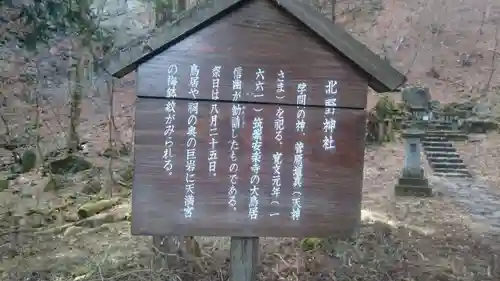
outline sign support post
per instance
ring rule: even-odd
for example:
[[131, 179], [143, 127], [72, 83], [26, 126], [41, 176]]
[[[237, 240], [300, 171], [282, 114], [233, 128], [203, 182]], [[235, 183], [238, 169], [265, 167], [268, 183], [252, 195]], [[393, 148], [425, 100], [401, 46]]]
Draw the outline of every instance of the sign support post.
[[259, 237], [231, 237], [230, 256], [230, 281], [253, 281], [257, 280], [256, 275], [256, 271], [259, 253]]

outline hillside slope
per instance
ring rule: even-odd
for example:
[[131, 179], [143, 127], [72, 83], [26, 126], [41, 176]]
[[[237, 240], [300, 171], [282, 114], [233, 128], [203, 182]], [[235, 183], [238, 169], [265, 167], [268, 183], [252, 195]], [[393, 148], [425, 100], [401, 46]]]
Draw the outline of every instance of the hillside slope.
[[[466, 0], [339, 0], [336, 7], [337, 22], [345, 26], [347, 30], [377, 53], [388, 58], [395, 67], [408, 75], [408, 84], [430, 87], [433, 97], [443, 102], [449, 102], [470, 99], [471, 97], [480, 98], [482, 102], [498, 109], [500, 98], [500, 74], [497, 70], [500, 62], [499, 53], [500, 2], [489, 0], [480, 1]], [[327, 14], [331, 9], [325, 9]]]

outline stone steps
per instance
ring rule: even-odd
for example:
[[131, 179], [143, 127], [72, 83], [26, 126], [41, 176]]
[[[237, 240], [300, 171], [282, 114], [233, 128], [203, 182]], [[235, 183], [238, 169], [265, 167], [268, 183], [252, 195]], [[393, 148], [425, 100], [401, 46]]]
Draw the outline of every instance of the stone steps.
[[447, 177], [450, 175], [462, 175], [466, 177], [471, 177], [471, 176], [470, 172], [466, 169], [445, 168], [444, 168], [435, 168], [434, 167], [433, 172], [435, 175], [440, 175], [444, 174], [446, 178]]
[[460, 157], [459, 153], [455, 152], [438, 152], [440, 151], [434, 152], [427, 152], [424, 148], [424, 152], [425, 152], [427, 157], [436, 158], [444, 158], [453, 159], [460, 158]]
[[461, 158], [457, 157], [453, 158], [447, 157], [431, 157], [427, 156], [428, 161], [434, 163], [463, 163], [463, 161]]
[[456, 152], [455, 148], [451, 146], [452, 147], [447, 146], [449, 147], [443, 146], [445, 147], [429, 146], [423, 146], [424, 150], [428, 152]]
[[422, 141], [422, 143], [423, 146], [432, 147], [453, 147], [453, 144], [449, 142], [445, 141], [438, 141], [434, 140], [428, 141], [429, 140], [426, 140]]
[[441, 177], [456, 178], [470, 178], [472, 177], [461, 157], [454, 147], [450, 139], [457, 139], [458, 136], [463, 138], [462, 133], [458, 132], [451, 133], [446, 131], [436, 132], [431, 131], [431, 135], [428, 134], [422, 138], [422, 142], [421, 143], [425, 154], [434, 175]]
[[434, 172], [433, 174], [438, 177], [449, 178], [455, 178], [466, 179], [470, 179], [472, 175], [468, 174], [452, 172], [445, 172], [447, 173], [439, 172]]
[[433, 169], [451, 169], [449, 170], [467, 169], [467, 166], [462, 162], [463, 163], [444, 162], [431, 162], [430, 165]]
[[435, 135], [437, 136], [425, 136], [422, 140], [422, 141], [433, 142], [439, 142], [446, 141], [448, 140], [446, 136], [439, 136]]
[[[452, 131], [455, 129], [454, 125], [450, 124], [436, 123], [427, 123], [424, 125], [428, 130], [441, 131]], [[401, 124], [403, 129], [407, 129], [411, 127], [413, 124], [406, 122]]]
[[428, 140], [432, 139], [436, 139], [457, 140], [465, 140], [469, 139], [467, 134], [460, 131], [452, 130], [427, 130], [425, 139]]
[[434, 130], [439, 130], [450, 131], [454, 130], [454, 127], [452, 125], [444, 124], [428, 124], [427, 127], [427, 129]]

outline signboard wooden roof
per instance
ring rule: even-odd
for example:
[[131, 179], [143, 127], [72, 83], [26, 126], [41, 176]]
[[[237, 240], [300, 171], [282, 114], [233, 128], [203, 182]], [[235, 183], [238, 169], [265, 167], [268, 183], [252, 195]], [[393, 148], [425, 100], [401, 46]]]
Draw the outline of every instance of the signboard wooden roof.
[[[353, 37], [340, 26], [333, 24], [319, 12], [298, 0], [277, 1], [273, 0], [267, 0], [274, 3], [278, 9], [285, 11], [310, 29], [319, 38], [323, 39], [337, 51], [349, 59], [352, 63], [360, 68], [368, 77], [370, 87], [378, 92], [386, 92], [395, 90], [406, 82], [406, 77], [392, 67], [388, 61], [382, 59]], [[146, 61], [198, 31], [230, 14], [244, 5], [256, 0], [206, 0], [208, 2], [189, 11], [175, 23], [162, 27], [143, 43], [149, 47], [144, 49], [144, 45], [129, 46], [127, 50], [121, 50], [106, 58], [103, 62], [104, 67], [115, 76], [120, 78], [133, 71], [142, 63]], [[151, 50], [144, 54], [145, 49]]]
[[218, 0], [194, 11], [150, 40], [151, 54], [121, 54], [108, 61], [108, 70], [119, 77], [137, 68], [137, 94], [135, 130], [135, 162], [132, 202], [132, 233], [144, 235], [261, 236], [334, 236], [341, 237], [349, 235], [356, 227], [360, 219], [361, 193], [363, 177], [366, 96], [368, 85], [380, 90], [391, 90], [401, 85], [406, 78], [338, 27], [333, 25], [312, 9], [296, 1], [277, 2], [266, 0]]

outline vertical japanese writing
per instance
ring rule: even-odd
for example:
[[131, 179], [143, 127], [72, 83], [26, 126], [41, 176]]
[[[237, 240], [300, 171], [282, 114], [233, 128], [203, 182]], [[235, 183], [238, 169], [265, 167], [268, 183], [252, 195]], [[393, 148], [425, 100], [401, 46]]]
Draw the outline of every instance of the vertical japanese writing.
[[[196, 157], [197, 131], [196, 131], [198, 111], [198, 102], [190, 102], [188, 105], [188, 124], [186, 150], [186, 162], [185, 164], [186, 168], [185, 185], [184, 214], [185, 218], [191, 218], [193, 213], [195, 200], [195, 183]], [[195, 64], [190, 65], [190, 80], [189, 84], [190, 88], [189, 93], [196, 99], [199, 93], [198, 87], [199, 85], [199, 67]]]
[[235, 102], [239, 100], [240, 100], [242, 92], [242, 80], [243, 71], [242, 67], [236, 67], [233, 71], [233, 78], [232, 87], [233, 91], [232, 100]]
[[199, 88], [198, 90], [199, 84], [199, 76], [200, 70], [198, 65], [194, 64], [193, 63], [190, 67], [190, 70], [189, 93], [193, 98], [197, 98], [199, 94]]
[[251, 163], [252, 161], [251, 170], [252, 174], [250, 178], [250, 190], [249, 211], [248, 215], [251, 220], [255, 220], [258, 218], [259, 210], [259, 202], [258, 193], [259, 189], [260, 177], [260, 172], [262, 152], [261, 151], [262, 143], [263, 123], [263, 119], [257, 116], [253, 118], [252, 137], [252, 146]]
[[[273, 164], [272, 189], [271, 196], [272, 198], [271, 205], [279, 205], [279, 197], [281, 190], [281, 168], [283, 161], [283, 155], [281, 151], [276, 151], [273, 155]], [[284, 122], [283, 113], [284, 115], [284, 111], [279, 105], [276, 111], [276, 118], [274, 122], [275, 134], [275, 139], [280, 148], [281, 147], [283, 138]], [[280, 100], [284, 98], [284, 82], [285, 76], [283, 70], [280, 70], [277, 74], [277, 78], [276, 99]], [[278, 211], [270, 214], [270, 216], [275, 216], [279, 215]]]
[[292, 209], [291, 214], [292, 220], [298, 220], [301, 215], [301, 210], [302, 208], [301, 201], [303, 185], [303, 161], [304, 143], [300, 141], [296, 141], [294, 149], [293, 174], [293, 181], [292, 204]]
[[337, 102], [337, 90], [338, 92], [337, 86], [338, 82], [335, 80], [329, 80], [325, 88], [325, 104], [326, 108], [324, 113], [325, 117], [323, 124], [324, 137], [322, 143], [323, 148], [327, 151], [331, 150], [335, 150], [336, 146], [334, 136], [334, 132], [336, 128], [335, 109]]
[[303, 136], [305, 133], [305, 124], [306, 126], [305, 119], [305, 109], [304, 105], [306, 104], [307, 96], [307, 84], [305, 83], [301, 83], [297, 85], [297, 101], [298, 109], [296, 117], [296, 132], [301, 133]]
[[277, 75], [277, 82], [276, 97], [278, 100], [282, 100], [284, 97], [284, 91], [285, 93], [284, 84], [285, 75], [283, 71], [284, 70], [280, 70]]
[[[292, 204], [292, 208], [291, 215], [292, 220], [299, 220], [301, 213], [302, 206], [301, 201], [303, 185], [303, 162], [304, 144], [301, 140], [297, 140], [294, 146], [294, 155], [293, 170], [292, 174], [293, 178]], [[307, 99], [307, 83], [299, 83], [297, 86], [297, 102], [298, 108], [296, 118], [296, 132], [305, 135], [305, 128], [306, 124], [305, 119], [305, 106]]]
[[174, 144], [172, 135], [173, 135], [175, 127], [174, 125], [175, 115], [175, 106], [176, 104], [174, 100], [169, 100], [165, 105], [165, 111], [167, 115], [165, 118], [165, 125], [164, 136], [166, 137], [165, 144], [165, 148], [163, 156], [164, 164], [164, 169], [169, 173], [167, 174], [172, 175], [173, 163], [172, 159], [173, 157], [172, 152], [172, 148]]
[[[283, 162], [283, 154], [280, 152], [275, 152], [273, 155], [273, 163], [272, 190], [271, 194], [272, 198], [271, 205], [275, 205], [273, 204], [279, 205], [279, 197], [281, 190], [281, 169]], [[274, 216], [279, 215], [278, 211], [270, 214], [270, 216]]]
[[[209, 136], [211, 137], [210, 144], [209, 154], [208, 158], [209, 168], [209, 175], [216, 176], [217, 160], [218, 158], [216, 144], [217, 146], [218, 126], [217, 128], [218, 117], [219, 111], [218, 104], [212, 104], [210, 113], [211, 117], [209, 127]], [[219, 100], [219, 86], [220, 78], [221, 66], [214, 66], [212, 69], [212, 100]]]
[[177, 97], [176, 92], [178, 81], [177, 72], [178, 74], [178, 66], [174, 64], [170, 65], [169, 64], [168, 71], [167, 84], [166, 97], [169, 98], [173, 98]]
[[185, 218], [191, 218], [194, 209], [195, 193], [195, 184], [196, 156], [197, 134], [196, 127], [197, 123], [198, 107], [198, 102], [189, 102], [188, 105], [188, 126], [187, 135], [188, 137], [186, 145], [186, 160], [185, 167], [186, 165], [185, 186], [184, 211]]
[[275, 139], [277, 143], [281, 145], [283, 140], [284, 120], [284, 116], [283, 118], [284, 111], [282, 107], [280, 106], [277, 107], [274, 124], [275, 132]]
[[[258, 115], [253, 118], [252, 127], [252, 151], [251, 158], [252, 166], [251, 164], [250, 191], [249, 210], [248, 215], [251, 220], [255, 220], [258, 218], [259, 210], [259, 196], [260, 176], [260, 172], [262, 153], [261, 149], [262, 145], [263, 123], [263, 119]], [[254, 98], [262, 97], [264, 92], [264, 70], [258, 68], [255, 74], [256, 76]], [[252, 108], [256, 112], [261, 112], [264, 108]]]
[[[165, 140], [165, 148], [163, 156], [164, 164], [164, 169], [169, 173], [167, 174], [172, 175], [173, 161], [172, 148], [174, 144], [173, 139], [173, 134], [175, 130], [175, 108], [176, 104], [174, 100], [169, 100], [165, 105], [165, 111], [167, 115], [165, 118], [165, 128], [164, 132]], [[168, 70], [167, 86], [166, 95], [167, 98], [176, 98], [176, 88], [178, 80], [177, 77], [178, 67], [174, 63], [173, 65], [169, 65]]]
[[[276, 134], [275, 135], [275, 139], [281, 146], [282, 142], [283, 136], [282, 134], [284, 129], [284, 122], [283, 115], [284, 111], [279, 105], [276, 112], [276, 118], [274, 124]], [[278, 76], [277, 81], [276, 95], [276, 99], [280, 100], [284, 98], [284, 78], [285, 78], [283, 70], [280, 70], [277, 75]]]
[[264, 93], [264, 82], [265, 78], [264, 76], [265, 72], [263, 69], [259, 68], [258, 68], [256, 72], [256, 76], [255, 89], [253, 96], [254, 98], [263, 97]]
[[[239, 144], [237, 138], [238, 133], [241, 126], [242, 106], [234, 102], [232, 105], [231, 125], [232, 133], [231, 140], [229, 141], [230, 145], [230, 153], [229, 157], [230, 162], [229, 171], [229, 179], [228, 202], [229, 206], [236, 210], [236, 196], [237, 192], [236, 185], [238, 181], [238, 173], [239, 167], [237, 162], [238, 160], [236, 154], [239, 149]], [[242, 87], [242, 77], [243, 71], [242, 67], [236, 67], [233, 71], [233, 75], [232, 90], [233, 88], [232, 100], [236, 102], [241, 99]]]

